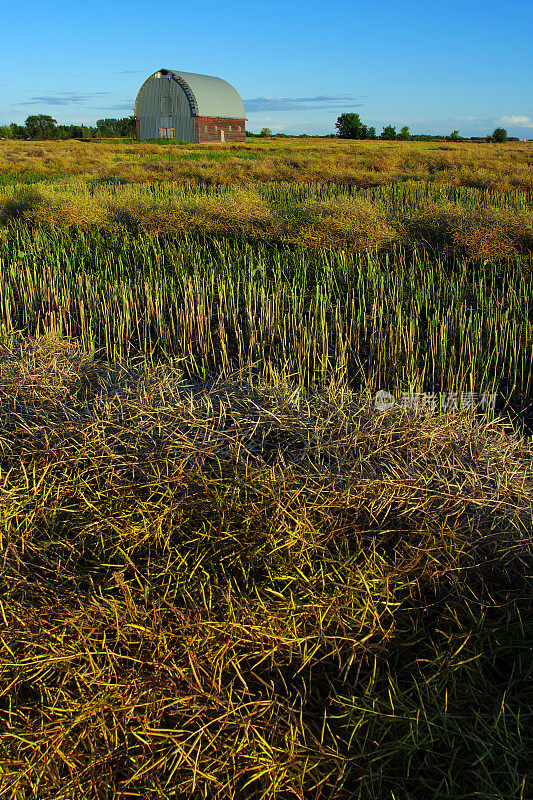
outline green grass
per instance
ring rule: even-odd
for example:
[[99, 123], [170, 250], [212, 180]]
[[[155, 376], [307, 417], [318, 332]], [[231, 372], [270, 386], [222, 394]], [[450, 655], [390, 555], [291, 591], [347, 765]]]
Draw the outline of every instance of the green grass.
[[197, 151], [175, 152], [171, 150], [165, 152], [152, 154], [152, 153], [145, 154], [139, 153], [135, 153], [135, 159], [142, 162], [173, 161], [189, 160], [190, 161], [201, 161], [205, 160], [224, 161], [230, 158], [247, 159], [257, 160], [261, 158], [260, 154], [251, 150], [246, 150], [233, 149], [229, 150], [209, 150]]
[[[412, 798], [439, 798], [499, 800], [506, 797], [524, 800], [530, 795], [533, 770], [531, 763], [533, 708], [531, 647], [533, 642], [530, 606], [523, 606], [510, 591], [500, 608], [472, 596], [457, 604], [444, 603], [421, 627], [423, 637], [391, 647], [378, 675], [365, 677], [357, 691], [338, 698], [338, 719], [343, 726], [355, 763], [362, 767], [354, 783], [354, 795], [363, 797]], [[367, 763], [373, 764], [370, 773], [364, 769]]]
[[14, 187], [30, 185], [42, 183], [50, 183], [57, 180], [61, 177], [48, 174], [44, 174], [39, 172], [25, 171], [14, 173], [4, 172], [0, 171], [0, 187]]
[[14, 226], [0, 233], [0, 317], [6, 329], [25, 330], [30, 336], [57, 329], [64, 336], [75, 337], [89, 350], [95, 349], [110, 360], [142, 359], [150, 363], [173, 359], [189, 374], [217, 373], [226, 376], [238, 373], [247, 379], [284, 380], [306, 390], [322, 390], [332, 382], [351, 389], [432, 392], [499, 392], [499, 408], [507, 401], [516, 408], [527, 406], [532, 386], [533, 321], [530, 307], [533, 276], [511, 262], [466, 264], [464, 259], [417, 249], [411, 252], [400, 246], [385, 254], [371, 254], [348, 248], [338, 251], [229, 239], [159, 236], [121, 231], [54, 231]]

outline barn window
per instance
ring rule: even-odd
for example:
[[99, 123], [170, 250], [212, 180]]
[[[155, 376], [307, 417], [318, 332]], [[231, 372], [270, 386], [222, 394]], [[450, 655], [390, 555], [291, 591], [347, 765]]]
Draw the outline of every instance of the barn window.
[[232, 129], [232, 127], [230, 124], [229, 126], [229, 131], [233, 130]]
[[208, 126], [204, 126], [204, 131], [207, 132], [208, 130]]
[[241, 132], [241, 126], [238, 126], [238, 131]]
[[214, 128], [215, 132], [218, 131], [218, 128], [215, 124]]
[[166, 96], [161, 98], [161, 115], [166, 118], [172, 114], [172, 102], [170, 96]]

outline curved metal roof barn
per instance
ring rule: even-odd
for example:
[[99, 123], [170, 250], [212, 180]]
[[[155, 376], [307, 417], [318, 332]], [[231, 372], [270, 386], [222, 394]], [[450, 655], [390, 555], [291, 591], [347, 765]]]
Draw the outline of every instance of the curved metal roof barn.
[[135, 103], [135, 114], [138, 140], [145, 140], [161, 138], [198, 142], [245, 141], [245, 111], [243, 101], [235, 88], [221, 78], [192, 73], [162, 69], [149, 77], [140, 88]]

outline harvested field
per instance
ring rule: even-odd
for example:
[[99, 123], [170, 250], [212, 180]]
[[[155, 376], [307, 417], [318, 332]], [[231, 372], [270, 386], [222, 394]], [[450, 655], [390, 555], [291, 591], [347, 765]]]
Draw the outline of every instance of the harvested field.
[[[0, 797], [59, 800], [137, 798], [434, 800], [524, 800], [532, 794], [533, 728], [532, 596], [533, 494], [531, 415], [533, 351], [532, 279], [533, 225], [531, 169], [532, 146], [278, 140], [223, 147], [63, 142], [0, 142], [0, 628]], [[397, 401], [385, 411], [374, 402], [377, 390], [388, 390]], [[427, 398], [420, 406], [399, 402], [410, 395]], [[494, 397], [486, 407], [465, 402], [475, 397]]]

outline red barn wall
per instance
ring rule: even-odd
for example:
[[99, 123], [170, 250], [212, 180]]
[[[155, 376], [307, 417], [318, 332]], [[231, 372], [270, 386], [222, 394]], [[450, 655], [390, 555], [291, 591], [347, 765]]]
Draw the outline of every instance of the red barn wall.
[[221, 130], [224, 130], [224, 142], [245, 142], [245, 121], [241, 119], [213, 118], [198, 117], [196, 120], [196, 138], [199, 143], [221, 142]]

